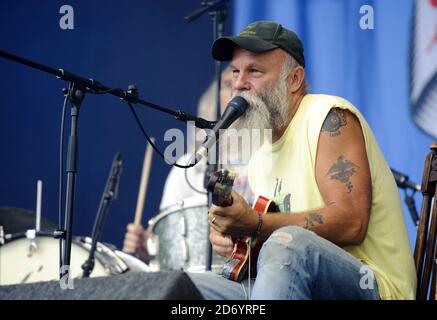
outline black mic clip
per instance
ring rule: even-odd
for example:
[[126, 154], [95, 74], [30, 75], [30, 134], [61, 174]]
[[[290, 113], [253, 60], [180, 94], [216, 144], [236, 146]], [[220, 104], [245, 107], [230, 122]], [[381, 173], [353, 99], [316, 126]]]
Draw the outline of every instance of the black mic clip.
[[399, 188], [406, 189], [410, 189], [414, 191], [414, 192], [419, 191], [421, 191], [421, 185], [416, 183], [412, 182], [407, 175], [397, 171], [391, 168], [392, 173], [395, 179], [396, 183]]
[[123, 100], [128, 101], [126, 102], [134, 104], [138, 103], [139, 97], [139, 92], [137, 86], [133, 84], [128, 85], [127, 95], [125, 92]]
[[202, 129], [212, 129], [216, 123], [215, 121], [209, 121], [202, 118], [193, 116], [184, 112], [180, 110], [176, 110], [177, 113], [175, 117], [177, 120], [181, 120], [185, 122], [192, 121], [194, 122], [195, 127]]

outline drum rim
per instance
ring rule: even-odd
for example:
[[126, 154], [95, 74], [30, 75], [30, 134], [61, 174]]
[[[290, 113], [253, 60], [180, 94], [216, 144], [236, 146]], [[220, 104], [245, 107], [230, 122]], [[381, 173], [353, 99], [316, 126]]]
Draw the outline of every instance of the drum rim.
[[[6, 234], [4, 237], [4, 245], [12, 241], [20, 239], [27, 238], [27, 230], [26, 232], [22, 232]], [[54, 239], [55, 239], [54, 235], [54, 231], [43, 230], [41, 231], [35, 231], [35, 238], [38, 237], [42, 236], [45, 237], [50, 237]], [[32, 240], [34, 238], [29, 238], [29, 240]]]
[[156, 228], [155, 227], [162, 219], [175, 212], [182, 209], [194, 208], [203, 207], [208, 207], [207, 199], [203, 196], [193, 196], [186, 198], [182, 199], [173, 204], [163, 208], [154, 217], [149, 220], [148, 224], [152, 231]]

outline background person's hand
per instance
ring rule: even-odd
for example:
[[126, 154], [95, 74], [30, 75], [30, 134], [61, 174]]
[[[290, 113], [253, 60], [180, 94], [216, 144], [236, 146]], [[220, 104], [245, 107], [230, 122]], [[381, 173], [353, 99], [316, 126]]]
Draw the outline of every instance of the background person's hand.
[[146, 242], [149, 235], [148, 234], [147, 230], [144, 229], [142, 225], [136, 225], [132, 223], [127, 225], [127, 230], [125, 234], [122, 251], [129, 254], [133, 255], [144, 261], [150, 260], [150, 257], [148, 253], [147, 248]]

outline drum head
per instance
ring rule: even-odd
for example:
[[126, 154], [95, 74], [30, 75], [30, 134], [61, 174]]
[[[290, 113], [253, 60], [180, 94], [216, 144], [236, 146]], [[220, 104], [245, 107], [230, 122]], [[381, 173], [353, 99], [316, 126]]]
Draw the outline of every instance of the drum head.
[[[23, 236], [14, 236], [7, 243], [0, 247], [0, 285], [16, 284], [55, 280], [59, 280], [59, 240], [54, 239], [51, 234], [39, 233], [35, 239], [28, 239]], [[70, 272], [73, 277], [80, 277], [82, 274], [81, 264], [88, 258], [89, 252], [81, 245], [77, 239], [73, 239], [71, 251], [71, 261]], [[103, 276], [108, 274], [103, 266], [97, 259], [91, 276]]]

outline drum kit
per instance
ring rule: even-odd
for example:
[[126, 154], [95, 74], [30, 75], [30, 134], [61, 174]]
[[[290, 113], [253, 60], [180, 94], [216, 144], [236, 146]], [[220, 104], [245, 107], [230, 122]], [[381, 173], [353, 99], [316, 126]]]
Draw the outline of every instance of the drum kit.
[[[89, 277], [97, 277], [121, 274], [128, 272], [150, 272], [179, 270], [191, 272], [201, 272], [205, 270], [207, 226], [207, 207], [204, 196], [186, 198], [162, 210], [149, 221], [149, 228], [152, 232], [152, 236], [148, 238], [147, 245], [148, 251], [156, 257], [147, 264], [132, 255], [119, 251], [114, 245], [98, 242], [95, 257], [95, 266]], [[53, 233], [49, 231], [36, 231], [31, 229], [21, 232], [5, 234], [4, 227], [8, 230], [6, 226], [0, 226], [0, 285], [9, 285], [54, 280], [59, 279], [59, 240], [53, 238]], [[91, 237], [73, 237], [70, 269], [73, 278], [82, 276], [82, 265], [88, 257], [91, 246]], [[225, 258], [214, 255], [213, 258], [212, 271], [220, 274]]]
[[[193, 272], [203, 272], [206, 268], [207, 231], [209, 227], [207, 221], [207, 202], [204, 195], [184, 199], [162, 210], [149, 220], [148, 227], [150, 236], [147, 240], [147, 248], [149, 253], [154, 259], [146, 263], [131, 255], [118, 250], [114, 245], [98, 242], [99, 237], [94, 238], [95, 248], [95, 254], [92, 249], [93, 237], [73, 237], [71, 249], [71, 261], [69, 269], [70, 275], [74, 278], [83, 276], [83, 269], [90, 256], [91, 251], [94, 255], [94, 265], [89, 276], [94, 277], [107, 276], [121, 274], [128, 272], [151, 272], [175, 270]], [[54, 238], [55, 225], [41, 218], [41, 192], [37, 192], [36, 216], [32, 211], [14, 208], [0, 208], [0, 285], [8, 285], [55, 280], [59, 279], [60, 269], [60, 253], [59, 240]], [[146, 151], [134, 223], [140, 223], [142, 214], [151, 160], [150, 146]], [[225, 258], [213, 255], [211, 270], [217, 273], [221, 273]]]

